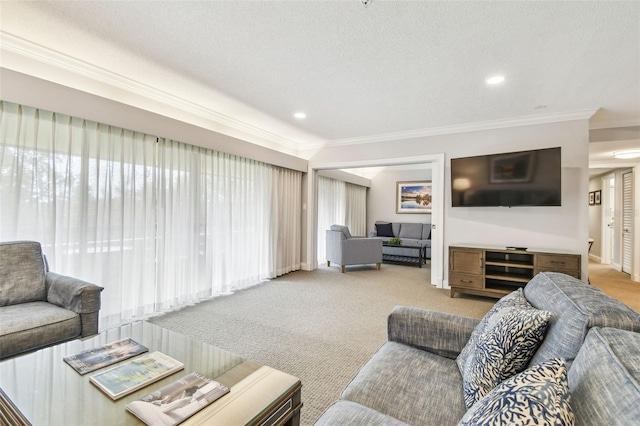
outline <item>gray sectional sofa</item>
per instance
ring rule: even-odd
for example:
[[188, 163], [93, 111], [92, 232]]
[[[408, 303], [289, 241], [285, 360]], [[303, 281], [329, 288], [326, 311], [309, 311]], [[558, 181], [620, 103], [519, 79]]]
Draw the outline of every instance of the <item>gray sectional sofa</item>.
[[98, 314], [101, 304], [101, 292], [104, 288], [73, 278], [57, 274], [49, 271], [40, 243], [31, 241], [0, 242], [0, 359], [65, 341], [98, 333]]
[[[369, 238], [380, 238], [385, 242], [394, 237], [402, 239], [403, 245], [418, 245], [424, 248], [423, 255], [425, 259], [431, 259], [431, 223], [425, 223], [389, 222], [381, 221], [375, 221], [376, 230], [369, 232]], [[388, 255], [408, 257], [416, 257], [416, 250], [408, 249], [404, 249], [397, 247], [383, 246], [383, 255]]]
[[[505, 379], [487, 395], [467, 408], [464, 397], [465, 384], [456, 359], [467, 344], [480, 320], [449, 314], [408, 307], [395, 307], [388, 319], [388, 340], [368, 362], [342, 392], [341, 399], [333, 404], [318, 420], [316, 425], [402, 425], [515, 424], [514, 412], [503, 412], [497, 423], [476, 421], [476, 416], [490, 405], [484, 402], [507, 390], [507, 394], [518, 388], [512, 385], [527, 376], [534, 376], [554, 363], [564, 363], [558, 374], [562, 373], [565, 390], [553, 395], [557, 400], [566, 402], [566, 395], [577, 425], [620, 425], [639, 424], [640, 415], [640, 314], [597, 289], [565, 274], [547, 272], [538, 274], [525, 287], [523, 293], [532, 310], [542, 310], [551, 313], [546, 334], [523, 373]], [[520, 387], [519, 391], [532, 400], [532, 406], [538, 403], [538, 394], [526, 387]], [[518, 404], [518, 398], [506, 398], [511, 403]], [[546, 416], [549, 412], [542, 410], [538, 416]], [[546, 384], [543, 393], [552, 388]]]

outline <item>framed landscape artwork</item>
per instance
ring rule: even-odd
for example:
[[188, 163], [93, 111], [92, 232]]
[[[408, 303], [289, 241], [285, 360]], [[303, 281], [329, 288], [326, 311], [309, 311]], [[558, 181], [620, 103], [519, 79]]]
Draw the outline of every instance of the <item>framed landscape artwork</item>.
[[431, 213], [432, 209], [432, 185], [431, 181], [405, 181], [396, 183], [396, 213], [405, 213], [420, 214]]

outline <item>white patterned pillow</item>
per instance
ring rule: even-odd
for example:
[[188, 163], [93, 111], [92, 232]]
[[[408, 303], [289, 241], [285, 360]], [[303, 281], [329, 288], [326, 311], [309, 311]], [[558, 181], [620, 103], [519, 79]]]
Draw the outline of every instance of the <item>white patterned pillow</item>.
[[510, 425], [514, 426], [525, 425], [571, 426], [575, 424], [575, 418], [569, 402], [570, 398], [567, 380], [566, 360], [562, 359], [553, 359], [535, 365], [500, 384], [465, 413], [458, 426], [482, 425], [486, 426], [497, 425]]
[[464, 362], [462, 371], [463, 387], [465, 405], [469, 408], [504, 380], [524, 370], [544, 338], [551, 316], [550, 312], [538, 310], [532, 307], [522, 308], [515, 306], [505, 307], [496, 315], [488, 321], [488, 329], [478, 337], [477, 341], [472, 342], [471, 350]]
[[525, 298], [522, 289], [518, 289], [500, 299], [486, 314], [475, 328], [470, 337], [467, 343], [459, 355], [456, 359], [457, 364], [461, 373], [464, 373], [464, 369], [467, 362], [475, 350], [476, 345], [480, 337], [494, 327], [501, 317], [512, 308], [529, 309], [532, 307]]

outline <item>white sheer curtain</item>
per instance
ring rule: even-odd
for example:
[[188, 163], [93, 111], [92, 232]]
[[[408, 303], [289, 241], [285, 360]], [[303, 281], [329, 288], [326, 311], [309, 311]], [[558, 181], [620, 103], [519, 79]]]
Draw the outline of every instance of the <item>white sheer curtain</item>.
[[318, 177], [318, 232], [317, 239], [318, 261], [323, 263], [326, 259], [326, 231], [331, 225], [336, 224], [344, 225], [348, 226], [352, 235], [357, 236], [366, 236], [366, 208], [367, 188], [363, 186], [352, 184], [322, 176]]
[[0, 102], [0, 241], [30, 239], [42, 242], [52, 270], [80, 278], [106, 287], [102, 294], [101, 326], [105, 327], [127, 319], [236, 290], [300, 268], [300, 209], [301, 173], [177, 142], [6, 102]]

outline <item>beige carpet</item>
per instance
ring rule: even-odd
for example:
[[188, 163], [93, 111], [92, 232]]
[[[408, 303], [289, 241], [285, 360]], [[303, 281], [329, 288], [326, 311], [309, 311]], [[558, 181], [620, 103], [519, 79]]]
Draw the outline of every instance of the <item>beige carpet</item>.
[[640, 282], [631, 281], [630, 275], [616, 270], [609, 265], [605, 265], [589, 260], [589, 279], [591, 284], [599, 288], [608, 295], [617, 299], [626, 304], [636, 311], [640, 313]]
[[428, 284], [429, 268], [384, 264], [379, 272], [370, 266], [348, 267], [346, 274], [339, 273], [339, 267], [322, 266], [315, 272], [298, 271], [252, 288], [191, 306], [175, 312], [152, 318], [151, 322], [225, 349], [247, 358], [289, 373], [301, 379], [303, 404], [301, 423], [310, 426], [337, 397], [361, 367], [386, 340], [386, 317], [395, 305], [409, 305], [480, 318], [494, 305], [495, 299], [470, 296], [450, 298], [449, 291], [436, 289]]

